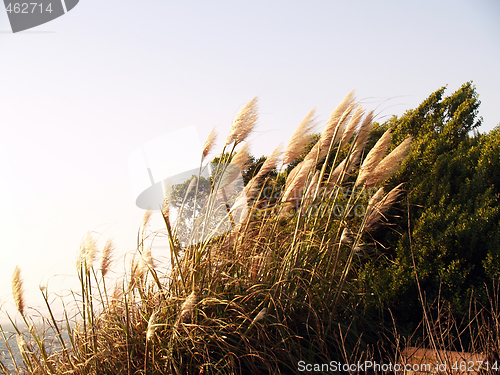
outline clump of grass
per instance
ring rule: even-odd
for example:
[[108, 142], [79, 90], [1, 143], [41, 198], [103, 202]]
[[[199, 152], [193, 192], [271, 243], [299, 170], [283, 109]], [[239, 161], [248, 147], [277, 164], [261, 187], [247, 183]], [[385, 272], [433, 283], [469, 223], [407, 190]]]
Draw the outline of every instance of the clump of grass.
[[[73, 374], [204, 374], [295, 373], [300, 360], [320, 363], [370, 356], [369, 344], [377, 344], [379, 327], [365, 317], [361, 301], [370, 296], [358, 281], [358, 267], [372, 255], [364, 250], [367, 231], [379, 224], [403, 187], [398, 187], [386, 194], [380, 185], [395, 170], [406, 154], [411, 141], [404, 141], [395, 154], [386, 156], [389, 134], [383, 136], [359, 166], [372, 124], [373, 114], [364, 112], [351, 92], [332, 113], [318, 141], [300, 163], [288, 173], [276, 170], [282, 153], [278, 147], [241, 192], [228, 188], [234, 178], [230, 169], [248, 167], [249, 147], [245, 142], [258, 120], [257, 98], [252, 99], [235, 118], [221, 154], [221, 162], [214, 168], [206, 204], [191, 211], [188, 246], [179, 241], [180, 223], [172, 223], [168, 196], [160, 209], [170, 246], [170, 270], [159, 270], [146, 243], [149, 237], [148, 223], [152, 213], [147, 211], [138, 234], [137, 253], [124, 277], [110, 290], [106, 280], [112, 257], [113, 244], [109, 242], [103, 247], [100, 272], [94, 267], [97, 251], [96, 242], [89, 233], [78, 256], [77, 269], [81, 290], [73, 295], [77, 307], [75, 311], [66, 311], [63, 322], [56, 320], [48, 303], [50, 314], [46, 321], [59, 340], [58, 350], [46, 351], [44, 335], [28, 330], [38, 349], [22, 343], [22, 362], [14, 361], [16, 373]], [[290, 164], [301, 154], [314, 122], [311, 111], [299, 126], [288, 145], [282, 164]], [[197, 200], [203, 189], [201, 174], [187, 185], [178, 213]], [[202, 162], [212, 150], [217, 136], [213, 130], [200, 153]], [[16, 298], [19, 312], [29, 327], [21, 298]], [[230, 223], [226, 231], [221, 231], [222, 222]], [[277, 183], [279, 179], [287, 182], [281, 190]], [[63, 326], [70, 336], [63, 340]], [[373, 186], [381, 188], [372, 196]], [[186, 199], [194, 191], [194, 200]], [[21, 290], [18, 283], [13, 290]]]

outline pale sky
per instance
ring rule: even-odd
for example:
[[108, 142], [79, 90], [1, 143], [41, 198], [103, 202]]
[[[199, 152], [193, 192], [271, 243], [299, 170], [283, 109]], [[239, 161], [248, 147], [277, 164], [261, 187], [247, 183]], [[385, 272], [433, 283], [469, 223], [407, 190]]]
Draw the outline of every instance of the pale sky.
[[[74, 261], [81, 240], [90, 229], [102, 234], [100, 243], [113, 236], [121, 254], [134, 249], [143, 211], [135, 206], [127, 158], [144, 143], [178, 129], [196, 125], [201, 144], [214, 125], [220, 133], [218, 145], [222, 147], [234, 114], [255, 95], [260, 97], [260, 119], [257, 131], [250, 137], [254, 155], [268, 154], [281, 142], [286, 143], [296, 126], [311, 109], [316, 106], [321, 128], [336, 105], [353, 88], [367, 109], [376, 109], [381, 121], [415, 107], [434, 91], [448, 84], [447, 95], [472, 79], [482, 102], [480, 113], [484, 118], [483, 133], [500, 123], [500, 73], [500, 2], [495, 0], [427, 1], [250, 1], [82, 0], [71, 12], [51, 22], [25, 32], [12, 35], [5, 10], [0, 9], [0, 237], [0, 304], [12, 313], [11, 274], [17, 264], [23, 271], [28, 306], [41, 306], [38, 286], [52, 280], [49, 289], [55, 292], [74, 285]], [[166, 256], [159, 248], [153, 256]], [[123, 259], [116, 269], [123, 269]]]

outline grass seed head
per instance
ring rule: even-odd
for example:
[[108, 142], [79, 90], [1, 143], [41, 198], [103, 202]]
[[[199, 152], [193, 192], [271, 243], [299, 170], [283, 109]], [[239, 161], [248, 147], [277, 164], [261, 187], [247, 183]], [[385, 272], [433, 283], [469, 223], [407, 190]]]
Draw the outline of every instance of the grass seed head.
[[104, 247], [102, 252], [101, 267], [100, 267], [103, 278], [106, 275], [109, 270], [110, 266], [112, 262], [112, 254], [114, 250], [114, 245], [112, 239], [108, 239]]
[[248, 142], [246, 142], [241, 148], [241, 149], [236, 152], [231, 161], [232, 164], [234, 164], [239, 167], [240, 171], [243, 172], [247, 169], [250, 164], [250, 151], [249, 153], [250, 146]]
[[268, 308], [264, 308], [260, 310], [260, 311], [254, 319], [253, 318], [252, 325], [263, 320], [264, 320], [267, 315]]
[[294, 161], [303, 151], [306, 146], [310, 140], [309, 134], [315, 126], [315, 121], [314, 117], [315, 113], [315, 109], [312, 109], [306, 116], [299, 125], [293, 134], [286, 148], [283, 158], [283, 164], [288, 164]]
[[255, 126], [258, 119], [258, 99], [259, 98], [255, 97], [242, 108], [233, 121], [228, 136], [226, 140], [225, 146], [229, 145], [234, 141], [236, 145], [244, 141], [253, 130]]
[[366, 187], [372, 187], [377, 185], [389, 177], [400, 168], [401, 164], [408, 154], [410, 150], [410, 146], [412, 141], [412, 137], [408, 137], [388, 155], [380, 162], [366, 180]]
[[15, 303], [17, 309], [22, 316], [24, 316], [25, 305], [24, 296], [23, 281], [21, 276], [21, 272], [20, 267], [16, 266], [12, 276], [12, 290]]
[[156, 325], [157, 316], [157, 312], [155, 311], [150, 317], [149, 321], [148, 322], [148, 326], [146, 336], [146, 340], [149, 341], [153, 338], [155, 332], [158, 327], [157, 323]]
[[391, 131], [389, 128], [379, 139], [367, 155], [360, 168], [357, 180], [356, 181], [355, 186], [359, 186], [363, 184], [374, 170], [380, 162], [385, 156], [391, 139]]
[[370, 199], [367, 210], [366, 215], [368, 215], [365, 226], [364, 231], [368, 231], [376, 226], [384, 215], [384, 214], [394, 203], [402, 191], [403, 184], [400, 184], [393, 189], [382, 199], [380, 199], [380, 195], [383, 195], [383, 188], [380, 188], [374, 196]]
[[194, 307], [198, 301], [198, 299], [197, 295], [195, 291], [192, 291], [190, 295], [186, 298], [185, 302], [182, 304], [181, 309], [180, 316], [180, 321], [184, 322], [185, 321], [190, 317], [194, 309]]

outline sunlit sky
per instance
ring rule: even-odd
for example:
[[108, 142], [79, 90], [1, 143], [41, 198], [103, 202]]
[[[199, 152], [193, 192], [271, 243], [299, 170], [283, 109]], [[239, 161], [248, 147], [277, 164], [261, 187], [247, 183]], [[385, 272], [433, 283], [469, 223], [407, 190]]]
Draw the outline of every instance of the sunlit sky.
[[[313, 106], [317, 108], [320, 130], [332, 110], [352, 88], [366, 108], [376, 110], [379, 122], [413, 108], [438, 88], [448, 85], [447, 95], [472, 79], [482, 102], [480, 112], [484, 119], [480, 132], [489, 131], [500, 122], [500, 72], [500, 2], [495, 0], [391, 1], [182, 1], [82, 0], [71, 12], [49, 23], [19, 34], [12, 34], [6, 12], [0, 8], [0, 253], [0, 304], [12, 313], [11, 274], [18, 264], [25, 279], [27, 305], [41, 306], [38, 287], [48, 282], [53, 293], [75, 285], [74, 260], [82, 239], [89, 230], [100, 233], [100, 244], [113, 237], [121, 254], [134, 249], [143, 211], [135, 206], [128, 166], [129, 156], [142, 144], [180, 128], [196, 126], [201, 144], [214, 125], [220, 133], [218, 145], [222, 147], [230, 122], [239, 109], [254, 96], [260, 96], [260, 124], [250, 138], [254, 155], [268, 154], [281, 142], [286, 142], [296, 127]], [[166, 250], [156, 249], [152, 255], [161, 258]], [[117, 271], [123, 269], [123, 259], [118, 261]], [[177, 163], [175, 158], [164, 163]]]

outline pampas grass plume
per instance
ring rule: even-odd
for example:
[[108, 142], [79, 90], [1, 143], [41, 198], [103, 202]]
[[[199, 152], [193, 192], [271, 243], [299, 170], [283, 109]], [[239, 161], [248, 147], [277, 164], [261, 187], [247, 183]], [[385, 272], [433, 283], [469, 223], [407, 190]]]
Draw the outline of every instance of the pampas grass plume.
[[360, 153], [362, 149], [363, 149], [367, 142], [371, 131], [373, 126], [373, 120], [374, 116], [373, 111], [370, 111], [366, 116], [365, 118], [359, 127], [359, 129], [356, 136], [356, 145], [355, 150], [359, 150]]
[[290, 183], [287, 178], [287, 183], [288, 187], [286, 189], [282, 199], [283, 202], [290, 202], [294, 203], [296, 207], [299, 205], [302, 191], [312, 168], [315, 165], [312, 159], [308, 159], [296, 166], [295, 168], [299, 167], [298, 171], [292, 175], [291, 173], [288, 178], [292, 177]]
[[260, 310], [260, 311], [254, 319], [253, 318], [252, 325], [260, 321], [264, 320], [267, 314], [268, 309], [266, 308], [264, 308]]
[[142, 231], [143, 233], [148, 224], [150, 220], [152, 213], [152, 211], [150, 210], [146, 210], [143, 217], [142, 226]]
[[242, 172], [247, 169], [250, 163], [250, 151], [249, 153], [250, 146], [248, 142], [246, 142], [241, 148], [241, 149], [236, 152], [231, 161], [232, 164], [234, 164], [239, 167], [240, 171]]
[[207, 155], [208, 155], [215, 144], [215, 142], [217, 135], [215, 128], [213, 128], [208, 137], [205, 143], [203, 148], [202, 159], [205, 159]]
[[192, 291], [191, 293], [186, 299], [182, 305], [178, 320], [176, 324], [176, 326], [178, 326], [180, 322], [185, 322], [191, 315], [194, 309], [194, 307], [198, 301], [198, 299], [197, 295], [195, 291]]
[[408, 154], [410, 150], [410, 146], [412, 141], [412, 137], [408, 137], [388, 155], [382, 160], [368, 177], [365, 183], [366, 187], [372, 187], [387, 179], [389, 177], [397, 170], [400, 168], [401, 164]]
[[383, 188], [380, 188], [374, 196], [370, 199], [367, 210], [367, 215], [368, 215], [365, 226], [364, 231], [367, 231], [375, 227], [382, 217], [385, 212], [393, 205], [399, 195], [402, 191], [403, 184], [400, 184], [393, 189], [382, 199], [379, 199], [384, 192]]
[[351, 239], [352, 233], [348, 228], [344, 228], [341, 235], [340, 243], [343, 244], [348, 244], [352, 243], [352, 237]]
[[341, 148], [348, 142], [349, 142], [353, 135], [357, 127], [363, 116], [364, 112], [364, 111], [361, 105], [359, 105], [356, 109], [347, 126], [344, 132], [343, 132], [340, 144], [341, 144]]
[[96, 254], [96, 241], [92, 236], [90, 232], [88, 232], [85, 241], [84, 249], [86, 270], [87, 269], [88, 270], [92, 267], [95, 260]]
[[310, 141], [309, 137], [310, 133], [315, 126], [314, 117], [315, 113], [315, 109], [312, 109], [306, 116], [299, 125], [293, 134], [286, 148], [283, 158], [283, 164], [288, 164], [294, 161], [303, 151], [305, 147], [308, 143]]
[[261, 179], [270, 172], [277, 167], [278, 162], [283, 152], [282, 151], [282, 144], [279, 144], [278, 146], [265, 161], [259, 171], [255, 177], [256, 181], [257, 180]]
[[226, 140], [225, 146], [230, 145], [234, 140], [235, 146], [245, 140], [248, 136], [253, 130], [256, 124], [258, 117], [258, 99], [259, 98], [255, 97], [242, 108], [233, 121], [228, 136]]
[[150, 317], [148, 322], [148, 326], [146, 336], [146, 341], [150, 341], [152, 338], [158, 326], [156, 323], [157, 316], [157, 312], [155, 311]]
[[21, 277], [21, 272], [20, 267], [16, 266], [12, 276], [12, 290], [15, 303], [17, 309], [22, 316], [24, 316], [25, 305], [24, 296], [23, 281]]
[[108, 239], [104, 247], [102, 252], [101, 267], [100, 266], [102, 276], [104, 277], [107, 273], [109, 270], [110, 266], [112, 262], [112, 254], [114, 250], [114, 245], [112, 239]]
[[379, 163], [385, 156], [391, 139], [391, 131], [389, 128], [379, 139], [374, 146], [367, 155], [360, 168], [357, 180], [354, 186], [359, 186], [363, 184], [373, 171]]

